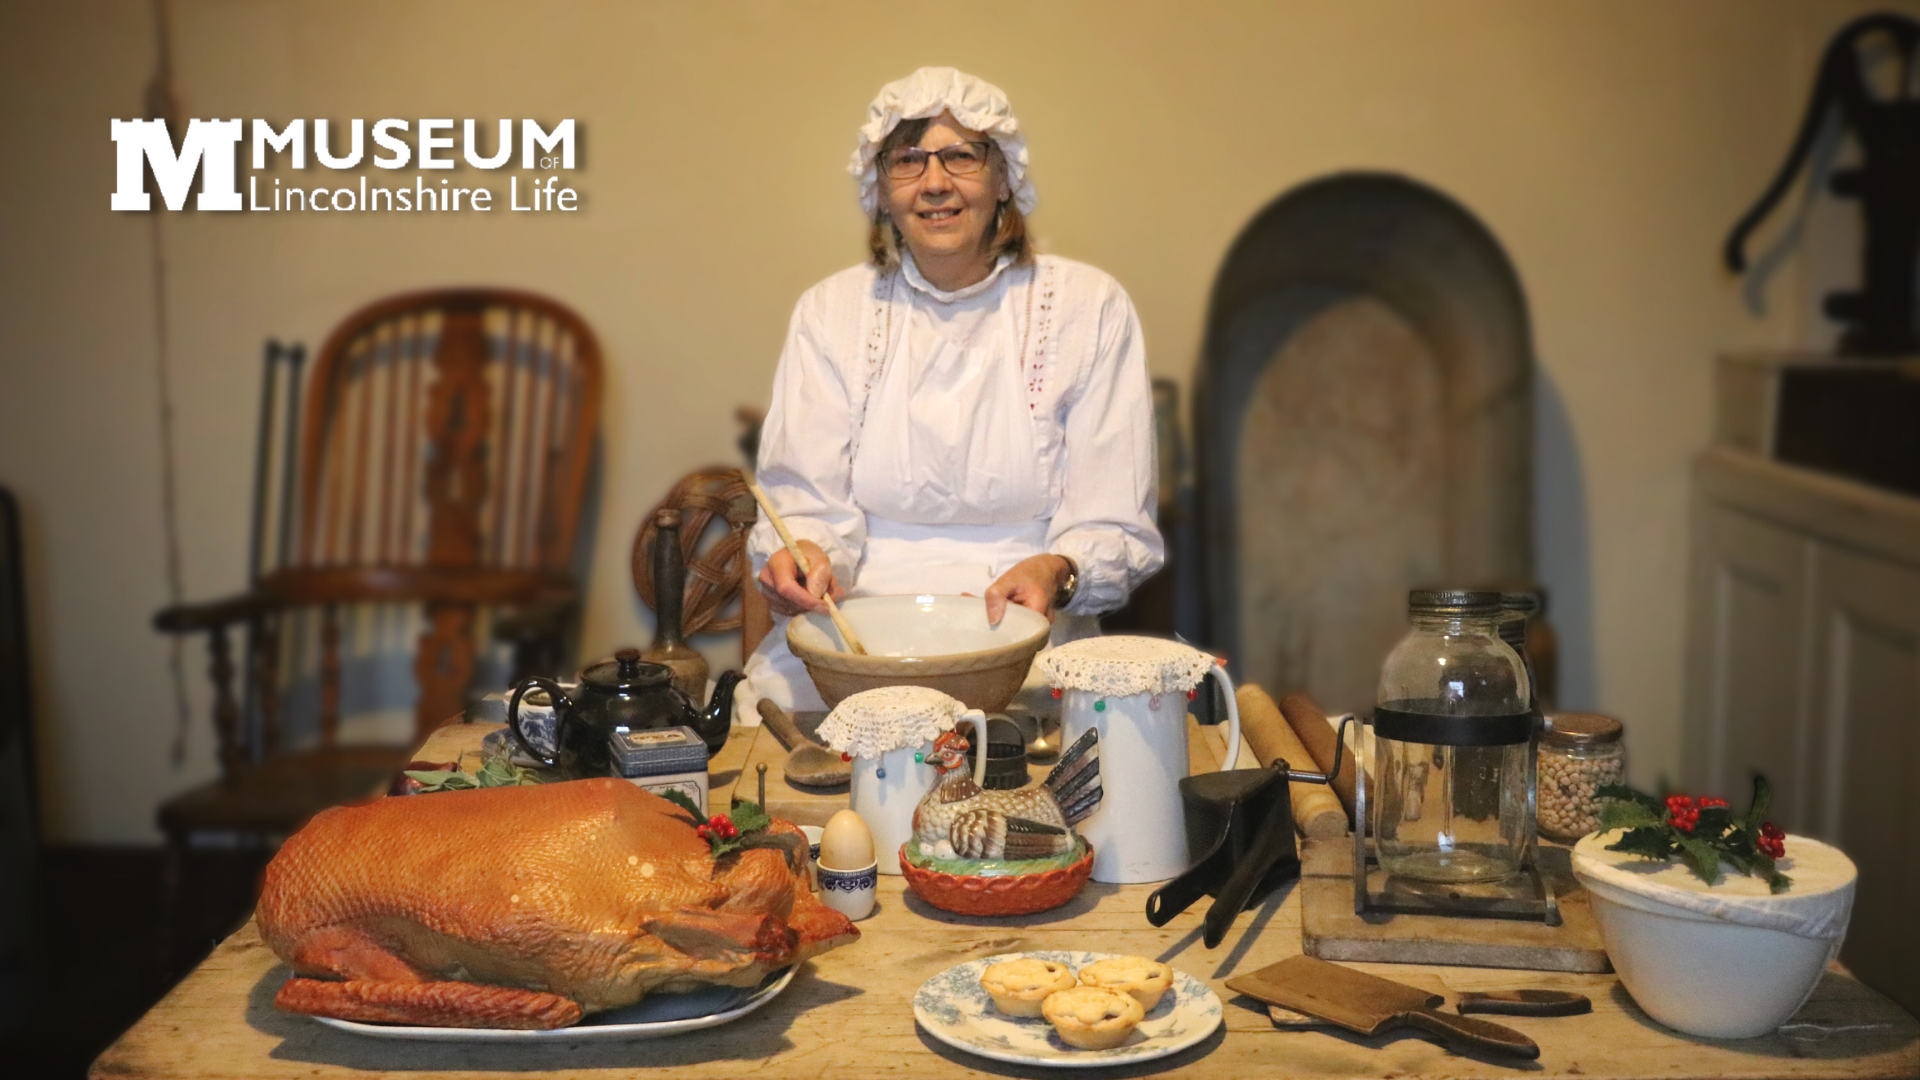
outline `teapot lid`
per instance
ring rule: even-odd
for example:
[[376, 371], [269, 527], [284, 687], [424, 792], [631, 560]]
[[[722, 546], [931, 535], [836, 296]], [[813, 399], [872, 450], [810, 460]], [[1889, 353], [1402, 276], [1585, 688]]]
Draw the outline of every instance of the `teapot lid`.
[[617, 651], [612, 659], [597, 663], [583, 670], [581, 674], [582, 684], [606, 691], [638, 688], [664, 684], [671, 679], [671, 670], [665, 666], [641, 660], [639, 649], [628, 648]]
[[937, 689], [915, 686], [886, 686], [860, 692], [843, 699], [820, 725], [817, 734], [832, 750], [860, 758], [874, 758], [896, 749], [920, 745], [953, 728], [957, 717], [968, 711], [964, 704]]
[[1178, 641], [1141, 636], [1115, 635], [1080, 639], [1042, 653], [1038, 659], [1042, 670], [1054, 685], [1062, 689], [1088, 691], [1104, 697], [1121, 697], [1142, 693], [1155, 695], [1186, 692], [1195, 688], [1215, 663], [1215, 657]]

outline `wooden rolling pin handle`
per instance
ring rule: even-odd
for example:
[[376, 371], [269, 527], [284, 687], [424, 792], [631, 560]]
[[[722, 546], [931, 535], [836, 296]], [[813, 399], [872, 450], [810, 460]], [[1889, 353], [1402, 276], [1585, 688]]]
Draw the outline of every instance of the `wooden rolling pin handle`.
[[[1335, 764], [1336, 736], [1325, 715], [1309, 696], [1295, 692], [1280, 699], [1279, 709], [1286, 722], [1306, 748], [1317, 768], [1325, 773]], [[1332, 774], [1330, 786], [1350, 817], [1353, 812], [1355, 801], [1354, 778], [1355, 763], [1350, 753], [1339, 764], [1338, 771]]]
[[[1283, 760], [1296, 771], [1307, 771], [1314, 763], [1308, 750], [1296, 736], [1269, 695], [1258, 685], [1243, 684], [1236, 693], [1243, 733], [1256, 758], [1264, 767]], [[1303, 835], [1314, 838], [1336, 838], [1346, 835], [1349, 817], [1335, 796], [1320, 784], [1290, 781], [1290, 796], [1296, 826]]]

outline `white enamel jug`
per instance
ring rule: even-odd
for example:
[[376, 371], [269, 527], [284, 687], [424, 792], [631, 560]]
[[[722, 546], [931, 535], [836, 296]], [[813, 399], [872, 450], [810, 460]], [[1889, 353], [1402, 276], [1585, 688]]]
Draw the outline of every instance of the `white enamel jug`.
[[897, 876], [902, 873], [899, 856], [901, 848], [912, 835], [912, 823], [915, 809], [938, 779], [937, 769], [925, 761], [932, 751], [932, 741], [888, 750], [877, 757], [854, 757], [849, 793], [849, 805], [866, 823], [873, 836], [878, 872]]
[[912, 835], [913, 811], [938, 779], [938, 770], [928, 762], [936, 736], [953, 729], [956, 720], [973, 720], [983, 728], [985, 715], [934, 689], [896, 685], [860, 692], [843, 699], [818, 728], [819, 737], [831, 748], [852, 758], [849, 806], [863, 819], [872, 835], [879, 873], [900, 875], [900, 848]]
[[1143, 637], [1113, 636], [1078, 640], [1042, 655], [1041, 662], [1063, 694], [1062, 746], [1070, 746], [1088, 730], [1098, 730], [1099, 778], [1105, 795], [1096, 811], [1076, 826], [1094, 850], [1092, 880], [1110, 883], [1143, 883], [1171, 879], [1188, 869], [1189, 858], [1179, 781], [1189, 774], [1187, 717], [1191, 692], [1209, 675], [1221, 681], [1228, 714], [1227, 767], [1239, 758], [1239, 719], [1233, 686], [1225, 671], [1211, 656], [1178, 642]]

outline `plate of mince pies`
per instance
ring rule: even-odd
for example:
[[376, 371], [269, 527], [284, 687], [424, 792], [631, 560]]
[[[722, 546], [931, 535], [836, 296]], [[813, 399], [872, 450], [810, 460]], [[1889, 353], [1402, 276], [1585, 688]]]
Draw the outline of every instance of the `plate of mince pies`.
[[1223, 1022], [1221, 999], [1203, 982], [1160, 962], [1143, 957], [1079, 951], [1040, 951], [996, 955], [956, 965], [927, 980], [914, 995], [915, 1020], [934, 1038], [963, 1051], [1006, 1062], [1069, 1067], [1105, 1066], [1166, 1057], [1203, 1041]]

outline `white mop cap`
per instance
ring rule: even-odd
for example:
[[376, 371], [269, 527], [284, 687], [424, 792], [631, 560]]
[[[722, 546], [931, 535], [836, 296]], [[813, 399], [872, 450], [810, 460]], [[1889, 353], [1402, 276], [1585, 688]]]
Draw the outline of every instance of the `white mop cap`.
[[883, 139], [903, 121], [934, 117], [949, 111], [960, 124], [990, 136], [1004, 154], [1014, 204], [1024, 213], [1031, 213], [1037, 204], [1037, 195], [1028, 177], [1028, 155], [1025, 139], [1004, 93], [997, 86], [949, 67], [922, 67], [905, 78], [886, 84], [868, 108], [868, 120], [861, 129], [859, 143], [847, 171], [858, 180], [860, 204], [869, 217], [877, 211], [880, 195], [875, 161]]

